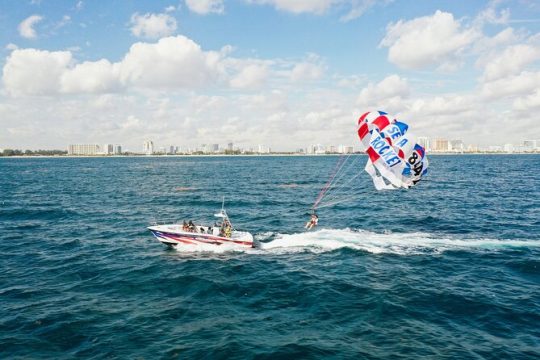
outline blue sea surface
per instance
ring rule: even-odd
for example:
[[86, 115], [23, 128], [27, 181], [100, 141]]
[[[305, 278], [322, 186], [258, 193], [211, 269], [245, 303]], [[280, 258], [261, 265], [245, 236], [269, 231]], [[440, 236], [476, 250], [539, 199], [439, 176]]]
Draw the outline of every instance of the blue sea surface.
[[[339, 158], [334, 156], [234, 157], [0, 158], [0, 359], [161, 359], [540, 359], [540, 155], [466, 155], [462, 156], [430, 156], [430, 177], [411, 190], [377, 192], [363, 169], [364, 156], [359, 156], [350, 173], [360, 173], [350, 191], [337, 198], [352, 200], [319, 209], [319, 228], [308, 232], [303, 229], [310, 208]], [[190, 251], [169, 249], [153, 238], [147, 228], [153, 221], [166, 222], [182, 220], [212, 221], [212, 214], [220, 209], [223, 195], [234, 226], [251, 232], [259, 243], [256, 249]]]

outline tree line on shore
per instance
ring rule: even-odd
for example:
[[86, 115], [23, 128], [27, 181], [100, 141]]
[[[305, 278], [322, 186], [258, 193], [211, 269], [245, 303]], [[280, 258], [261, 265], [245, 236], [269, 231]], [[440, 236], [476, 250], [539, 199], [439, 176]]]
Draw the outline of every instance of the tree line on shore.
[[0, 152], [0, 156], [45, 156], [66, 155], [68, 151], [62, 150], [30, 150], [8, 149], [4, 149], [4, 150]]

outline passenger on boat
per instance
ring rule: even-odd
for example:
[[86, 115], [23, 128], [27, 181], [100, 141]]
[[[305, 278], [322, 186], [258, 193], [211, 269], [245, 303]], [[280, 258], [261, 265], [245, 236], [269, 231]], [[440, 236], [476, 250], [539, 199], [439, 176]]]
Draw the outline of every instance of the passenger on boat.
[[189, 231], [192, 232], [196, 232], [196, 228], [192, 221], [190, 220], [188, 224]]
[[208, 234], [213, 234], [213, 230], [212, 226], [208, 226], [207, 233]]
[[186, 221], [184, 219], [182, 229], [184, 231], [189, 231], [189, 227]]
[[232, 229], [230, 225], [226, 225], [225, 229], [224, 230], [224, 236], [228, 238], [230, 238], [232, 234]]

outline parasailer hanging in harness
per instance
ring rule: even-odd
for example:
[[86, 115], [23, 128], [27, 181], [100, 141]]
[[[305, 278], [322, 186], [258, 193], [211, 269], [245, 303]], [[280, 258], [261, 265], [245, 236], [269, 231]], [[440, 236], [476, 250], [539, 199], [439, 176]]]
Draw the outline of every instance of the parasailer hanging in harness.
[[318, 217], [314, 212], [311, 216], [310, 220], [305, 224], [305, 228], [309, 230], [318, 225]]

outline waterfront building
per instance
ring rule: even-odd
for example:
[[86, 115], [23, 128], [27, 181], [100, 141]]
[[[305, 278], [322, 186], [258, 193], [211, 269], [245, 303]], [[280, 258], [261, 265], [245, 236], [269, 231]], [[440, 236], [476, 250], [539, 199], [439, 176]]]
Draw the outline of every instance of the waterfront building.
[[212, 144], [211, 147], [211, 152], [215, 153], [219, 152], [219, 144]]
[[258, 147], [258, 151], [256, 151], [260, 154], [266, 154], [270, 153], [270, 148], [267, 146], [259, 144]]
[[534, 140], [527, 140], [523, 141], [523, 147], [525, 152], [533, 152], [538, 150], [539, 148], [538, 146], [540, 145], [539, 143], [540, 141]]
[[100, 145], [96, 144], [72, 144], [68, 145], [68, 155], [97, 155], [101, 153], [101, 150]]
[[229, 151], [233, 151], [233, 147], [234, 147], [232, 142], [229, 142], [227, 145], [227, 150]]
[[504, 152], [508, 153], [512, 153], [514, 152], [514, 148], [513, 144], [505, 144], [503, 147]]
[[105, 155], [112, 155], [114, 152], [114, 148], [113, 144], [104, 144], [103, 146], [102, 153]]
[[459, 140], [451, 140], [450, 143], [450, 150], [454, 152], [461, 153], [463, 153], [464, 149], [464, 146], [463, 141], [458, 139]]
[[117, 155], [121, 155], [122, 153], [122, 146], [118, 144], [116, 146], [115, 144], [114, 150], [114, 154]]
[[149, 140], [145, 140], [143, 144], [143, 150], [144, 154], [148, 155], [152, 155], [154, 152], [154, 145], [153, 141]]
[[479, 152], [479, 150], [478, 146], [473, 144], [469, 144], [467, 147], [467, 152], [474, 153]]
[[448, 140], [439, 138], [440, 139], [435, 139], [434, 144], [433, 151], [444, 152], [446, 152], [450, 150], [450, 144]]
[[314, 153], [317, 154], [325, 154], [325, 149], [322, 144], [318, 144], [314, 146]]
[[418, 144], [423, 147], [427, 151], [431, 151], [430, 142], [429, 138], [427, 137], [418, 137], [417, 140]]

